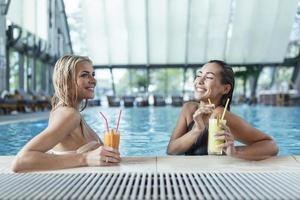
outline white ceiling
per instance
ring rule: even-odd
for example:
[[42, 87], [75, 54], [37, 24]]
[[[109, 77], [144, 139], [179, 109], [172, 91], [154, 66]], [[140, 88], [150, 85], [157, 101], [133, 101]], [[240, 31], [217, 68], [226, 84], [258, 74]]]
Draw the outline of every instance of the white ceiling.
[[86, 47], [87, 53], [92, 59], [95, 65], [132, 65], [171, 64], [192, 64], [203, 63], [212, 59], [221, 59], [232, 64], [280, 63], [284, 60], [297, 8], [298, 0], [85, 0], [80, 2], [83, 29], [86, 35], [83, 42]]

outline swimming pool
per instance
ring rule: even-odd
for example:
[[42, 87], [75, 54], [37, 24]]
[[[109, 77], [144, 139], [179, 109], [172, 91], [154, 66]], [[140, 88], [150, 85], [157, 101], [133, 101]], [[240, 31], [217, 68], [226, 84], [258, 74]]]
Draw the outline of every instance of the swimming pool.
[[[168, 106], [164, 107], [150, 107], [140, 108], [123, 108], [122, 118], [120, 123], [121, 139], [120, 149], [122, 156], [161, 156], [166, 155], [166, 147], [168, 143], [170, 135], [176, 123], [180, 108]], [[232, 111], [257, 128], [271, 135], [279, 146], [280, 150], [278, 155], [300, 155], [300, 125], [299, 121], [300, 115], [300, 107], [276, 107], [258, 106], [254, 107], [246, 106], [233, 106]], [[0, 155], [15, 155], [24, 144], [47, 126], [47, 120], [41, 120], [43, 121], [14, 123], [4, 125], [0, 125]], [[99, 110], [105, 113], [110, 122], [110, 127], [115, 127], [118, 114], [120, 108], [113, 108], [95, 107], [82, 112], [86, 120], [97, 133], [103, 138], [103, 132], [105, 128], [105, 124], [100, 116]]]

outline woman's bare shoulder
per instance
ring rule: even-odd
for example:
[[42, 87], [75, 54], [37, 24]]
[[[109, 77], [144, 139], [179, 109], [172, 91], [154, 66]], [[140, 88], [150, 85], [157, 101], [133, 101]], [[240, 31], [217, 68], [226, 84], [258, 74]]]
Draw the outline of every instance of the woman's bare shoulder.
[[190, 101], [185, 103], [184, 104], [182, 108], [182, 110], [189, 113], [193, 113], [198, 109], [199, 103], [198, 103], [194, 101]]
[[66, 120], [75, 120], [76, 122], [80, 122], [81, 118], [79, 111], [74, 108], [70, 107], [59, 107], [50, 112], [49, 122], [53, 120], [58, 119], [65, 121]]

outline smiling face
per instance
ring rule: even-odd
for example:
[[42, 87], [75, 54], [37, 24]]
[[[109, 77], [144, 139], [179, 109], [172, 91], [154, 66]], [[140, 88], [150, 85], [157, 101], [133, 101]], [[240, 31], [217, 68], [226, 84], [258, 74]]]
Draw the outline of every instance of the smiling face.
[[217, 105], [220, 104], [220, 103], [222, 96], [230, 91], [230, 85], [226, 84], [222, 84], [221, 81], [222, 80], [221, 73], [222, 68], [216, 63], [206, 63], [197, 73], [197, 74], [196, 78], [194, 82], [194, 95], [197, 100], [204, 101], [208, 102], [207, 101], [208, 98], [214, 103]]
[[78, 100], [79, 102], [83, 100], [84, 99], [92, 99], [94, 96], [94, 91], [96, 84], [96, 79], [94, 78], [95, 74], [93, 67], [91, 63], [86, 61], [81, 61], [83, 62], [78, 63], [76, 67], [76, 78], [77, 90]]

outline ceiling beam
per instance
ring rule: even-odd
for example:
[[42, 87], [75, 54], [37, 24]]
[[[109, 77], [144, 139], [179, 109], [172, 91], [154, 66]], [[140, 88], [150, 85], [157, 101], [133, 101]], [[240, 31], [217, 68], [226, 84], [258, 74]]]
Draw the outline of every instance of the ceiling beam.
[[191, 10], [191, 0], [188, 0], [188, 4], [187, 9], [188, 9], [187, 14], [187, 20], [186, 31], [185, 46], [185, 66], [188, 62], [188, 60], [189, 46], [190, 30], [190, 26]]
[[[112, 68], [127, 69], [125, 68], [132, 69], [147, 69], [148, 66], [150, 68], [148, 69], [153, 69], [172, 68], [198, 68], [205, 64], [206, 63], [198, 63], [196, 64], [162, 64], [138, 65], [110, 65], [112, 66], [104, 65], [94, 65], [94, 68], [97, 69], [108, 69]], [[232, 67], [252, 67], [259, 66], [278, 67], [286, 66], [289, 67], [295, 66], [295, 62], [293, 61], [288, 61], [290, 62], [282, 63], [263, 63], [243, 64], [229, 64], [231, 63], [227, 64]]]
[[149, 0], [145, 0], [145, 24], [146, 32], [145, 30], [146, 36], [146, 65], [148, 66], [150, 62], [150, 48], [149, 44], [150, 46], [149, 35], [149, 9], [148, 11], [149, 7]]

